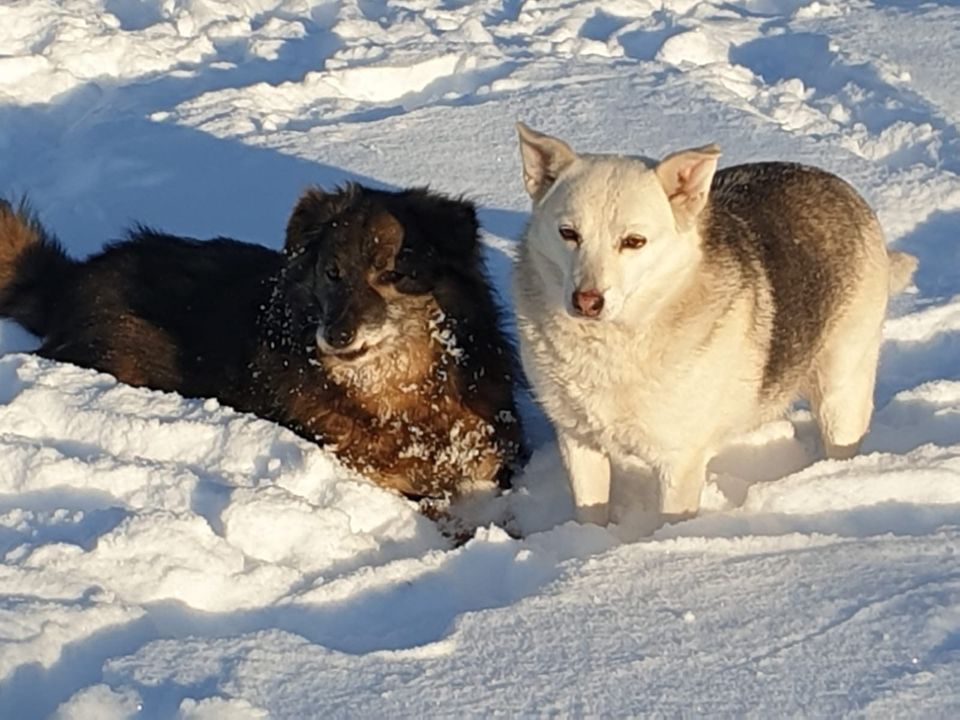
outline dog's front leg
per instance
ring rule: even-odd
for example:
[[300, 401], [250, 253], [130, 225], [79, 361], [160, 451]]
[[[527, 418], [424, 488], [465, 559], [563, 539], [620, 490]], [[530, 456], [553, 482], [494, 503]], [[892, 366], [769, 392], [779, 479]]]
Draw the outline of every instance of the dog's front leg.
[[575, 517], [579, 523], [592, 523], [602, 527], [609, 523], [610, 464], [607, 454], [599, 450], [584, 445], [570, 436], [563, 433], [557, 433], [560, 450], [568, 475], [575, 508]]
[[665, 522], [676, 522], [694, 517], [699, 510], [701, 493], [704, 485], [708, 455], [705, 451], [695, 451], [663, 460], [657, 465], [657, 476], [659, 481], [660, 501], [660, 512]]

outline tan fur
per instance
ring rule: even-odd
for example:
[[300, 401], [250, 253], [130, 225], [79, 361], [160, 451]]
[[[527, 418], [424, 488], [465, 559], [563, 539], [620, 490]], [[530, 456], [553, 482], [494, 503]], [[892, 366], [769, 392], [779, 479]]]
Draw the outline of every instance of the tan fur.
[[494, 482], [504, 460], [499, 449], [491, 442], [495, 430], [455, 387], [453, 375], [444, 369], [454, 360], [444, 343], [435, 299], [407, 298], [395, 328], [404, 337], [405, 351], [402, 355], [373, 349], [368, 356], [348, 362], [318, 352], [316, 362], [322, 363], [343, 392], [333, 397], [328, 387], [292, 386], [284, 393], [289, 415], [336, 450], [337, 455], [384, 486], [415, 496], [429, 490], [435, 494], [453, 486], [464, 475], [480, 483]]
[[16, 262], [19, 256], [28, 248], [39, 241], [39, 237], [35, 228], [29, 224], [12, 208], [0, 202], [0, 291], [4, 290], [14, 278], [16, 273]]
[[385, 408], [396, 413], [416, 402], [415, 396], [403, 389], [420, 383], [430, 375], [431, 369], [438, 360], [438, 348], [432, 344], [430, 318], [439, 312], [433, 298], [403, 296], [389, 288], [377, 288], [380, 292], [394, 301], [388, 305], [389, 321], [383, 325], [389, 329], [390, 335], [378, 341], [384, 347], [395, 347], [398, 338], [403, 338], [405, 353], [384, 352], [375, 347], [367, 357], [356, 360], [345, 360], [317, 351], [317, 361], [323, 363], [331, 378], [343, 386], [354, 389], [357, 402], [369, 412], [380, 412]]

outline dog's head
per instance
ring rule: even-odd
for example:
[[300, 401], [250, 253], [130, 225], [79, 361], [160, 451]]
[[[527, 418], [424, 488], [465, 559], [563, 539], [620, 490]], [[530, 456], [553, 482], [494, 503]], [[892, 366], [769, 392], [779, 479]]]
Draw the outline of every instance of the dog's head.
[[332, 192], [311, 188], [299, 200], [288, 223], [284, 252], [287, 258], [283, 284], [284, 300], [292, 317], [296, 336], [307, 346], [314, 344], [323, 356], [347, 362], [387, 348], [406, 333], [411, 316], [421, 320], [423, 314], [412, 312], [415, 307], [422, 308], [435, 290], [459, 264], [472, 265], [476, 254], [478, 225], [473, 205], [418, 189], [394, 193], [350, 185]]
[[720, 152], [715, 145], [677, 152], [658, 162], [643, 158], [608, 155], [577, 154], [563, 141], [532, 130], [518, 123], [524, 185], [534, 204], [526, 241], [534, 244], [530, 251], [543, 257], [554, 269], [544, 277], [557, 302], [562, 302], [570, 316], [592, 320], [613, 321], [628, 307], [631, 315], [650, 312], [695, 262], [701, 253], [697, 219], [707, 203], [710, 186]]

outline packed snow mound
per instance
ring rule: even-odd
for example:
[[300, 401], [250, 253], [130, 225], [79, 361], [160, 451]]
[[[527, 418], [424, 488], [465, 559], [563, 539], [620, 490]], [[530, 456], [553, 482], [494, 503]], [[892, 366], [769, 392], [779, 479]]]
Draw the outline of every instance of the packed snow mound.
[[804, 407], [741, 438], [712, 462], [700, 517], [663, 528], [653, 512], [650, 472], [640, 465], [616, 468], [613, 526], [576, 526], [562, 465], [548, 425], [530, 402], [524, 408], [534, 454], [513, 490], [499, 498], [474, 497], [461, 509], [480, 529], [457, 548], [411, 503], [345, 470], [332, 455], [278, 426], [207, 400], [127, 387], [107, 375], [38, 358], [38, 340], [8, 320], [0, 328], [0, 717], [121, 718], [279, 718], [373, 716], [847, 715], [949, 717], [960, 714], [960, 116], [960, 7], [953, 1], [848, 0], [533, 0], [317, 2], [313, 0], [25, 0], [0, 5], [0, 196], [27, 195], [74, 256], [95, 251], [134, 221], [198, 238], [224, 234], [278, 248], [289, 211], [304, 187], [358, 181], [386, 188], [425, 185], [478, 202], [489, 273], [506, 306], [513, 256], [526, 216], [513, 123], [518, 119], [568, 140], [577, 150], [655, 155], [718, 141], [726, 164], [776, 158], [818, 164], [849, 179], [876, 207], [890, 244], [921, 259], [914, 286], [894, 300], [885, 329], [874, 420], [859, 456], [847, 462], [822, 461], [814, 423]]

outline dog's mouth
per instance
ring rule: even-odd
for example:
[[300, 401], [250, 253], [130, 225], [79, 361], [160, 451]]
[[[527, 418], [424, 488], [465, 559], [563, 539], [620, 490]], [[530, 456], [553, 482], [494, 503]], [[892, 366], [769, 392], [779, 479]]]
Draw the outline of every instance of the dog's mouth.
[[326, 355], [331, 355], [337, 359], [349, 362], [360, 358], [366, 355], [370, 350], [372, 346], [364, 344], [359, 347], [353, 349], [330, 351], [324, 351]]
[[379, 334], [368, 336], [349, 346], [340, 348], [333, 346], [326, 341], [319, 332], [316, 337], [316, 348], [320, 356], [329, 360], [345, 363], [351, 363], [375, 355], [387, 344], [388, 336]]
[[336, 348], [322, 342], [316, 342], [316, 348], [320, 356], [328, 359], [346, 363], [353, 362], [372, 354], [378, 348], [381, 343], [377, 342], [376, 343], [364, 342], [354, 347], [342, 348]]

